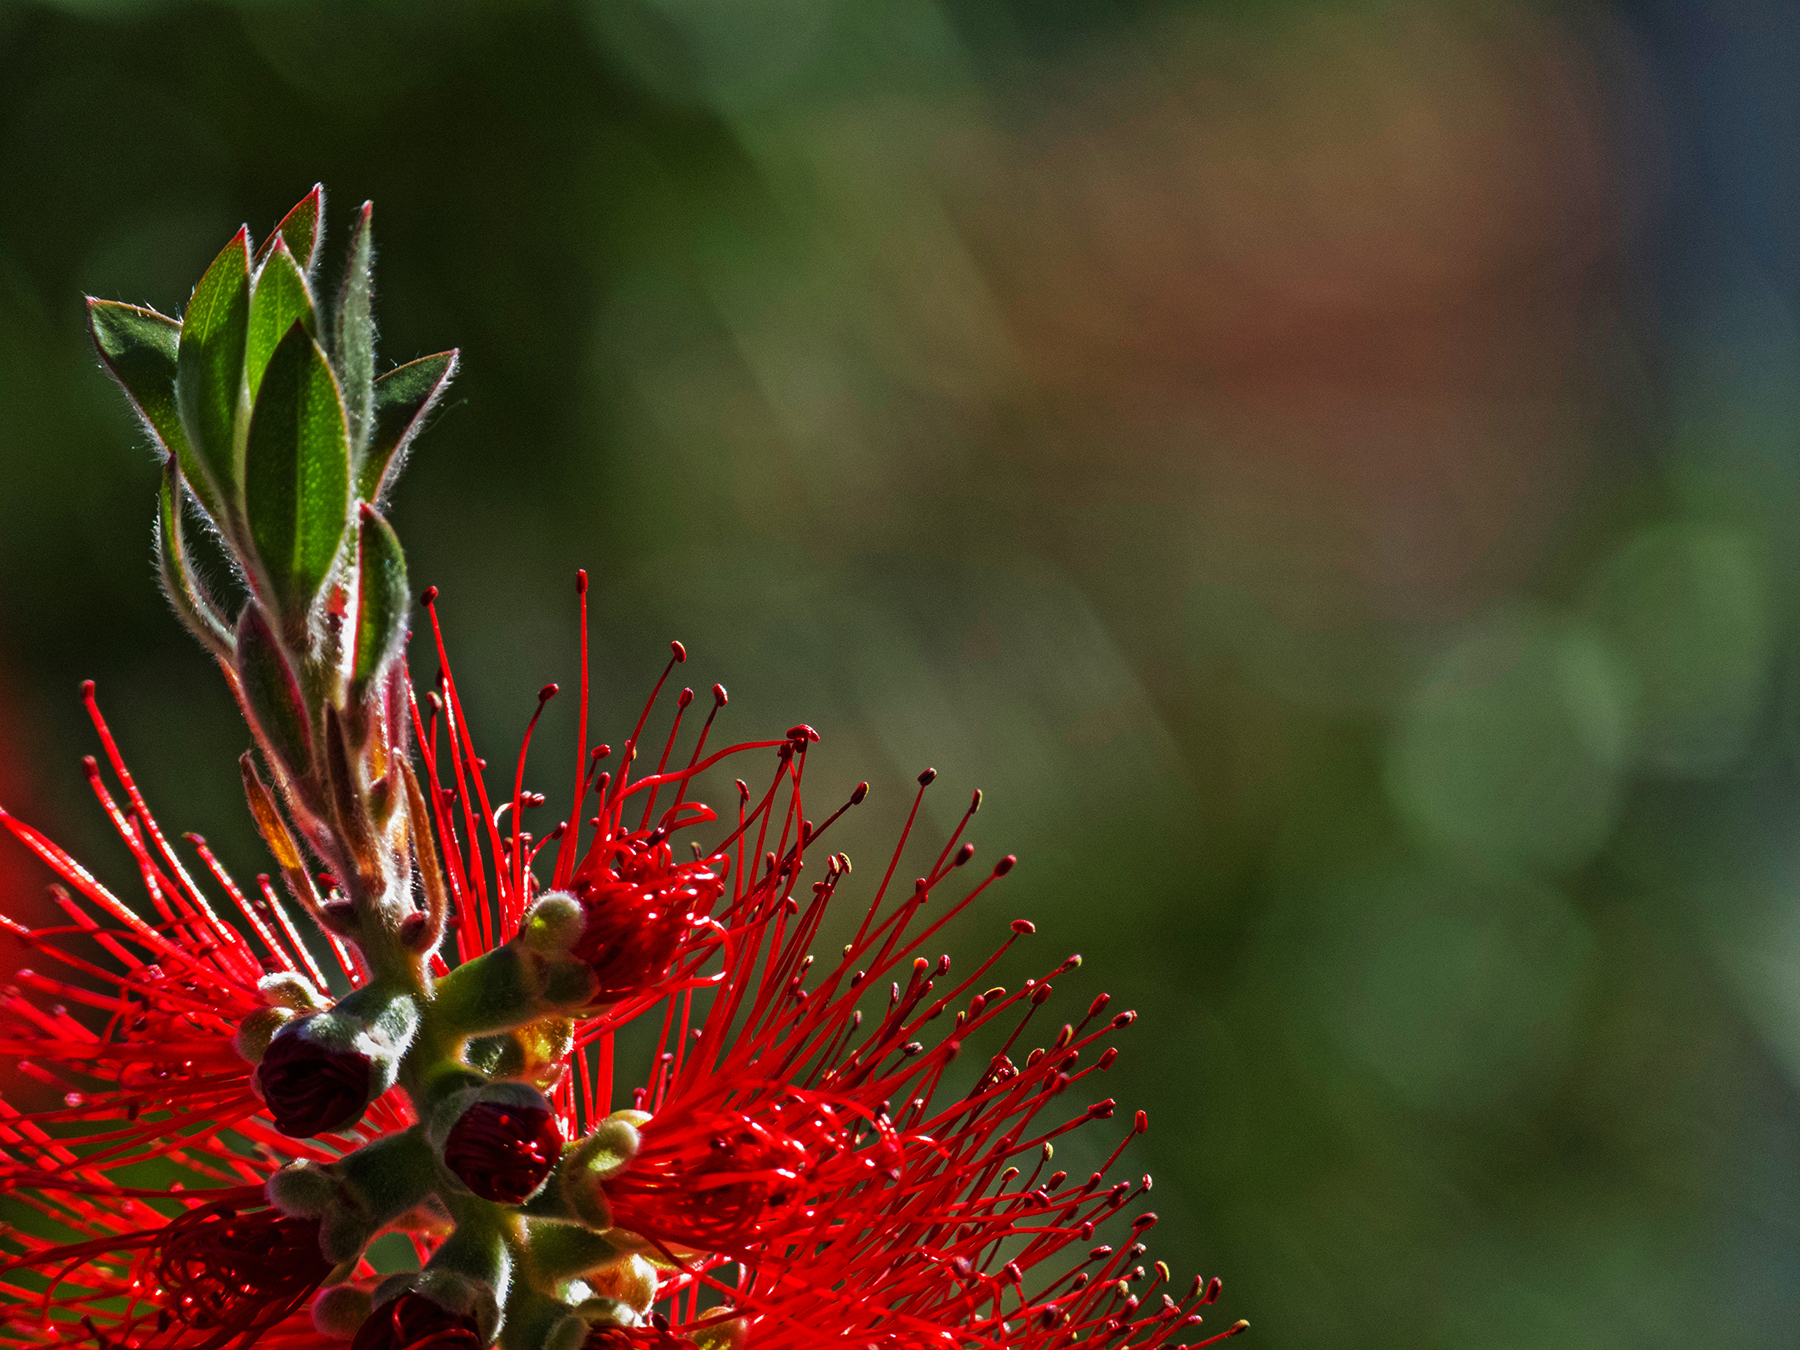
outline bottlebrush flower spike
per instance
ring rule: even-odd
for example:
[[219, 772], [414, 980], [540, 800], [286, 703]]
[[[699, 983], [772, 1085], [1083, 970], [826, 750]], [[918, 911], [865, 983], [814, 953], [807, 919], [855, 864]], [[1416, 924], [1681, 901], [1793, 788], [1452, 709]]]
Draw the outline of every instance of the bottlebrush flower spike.
[[[1053, 1167], [1057, 1139], [1114, 1118], [1097, 1085], [1131, 1019], [1101, 996], [1057, 1030], [1041, 1011], [1081, 958], [1061, 960], [1008, 988], [1025, 919], [989, 958], [958, 974], [932, 944], [1014, 865], [1008, 855], [959, 886], [980, 793], [913, 882], [903, 882], [929, 769], [883, 872], [865, 895], [849, 900], [850, 859], [820, 843], [868, 785], [815, 825], [802, 797], [814, 729], [709, 749], [725, 689], [694, 732], [688, 688], [647, 743], [680, 643], [620, 751], [588, 746], [587, 587], [580, 576], [581, 701], [570, 811], [540, 839], [526, 829], [529, 727], [504, 801], [491, 800], [427, 589], [438, 680], [416, 697], [404, 660], [410, 595], [400, 543], [379, 512], [416, 430], [455, 367], [451, 352], [374, 376], [370, 207], [354, 223], [343, 287], [329, 308], [312, 296], [324, 202], [316, 188], [253, 256], [242, 232], [202, 279], [185, 320], [92, 301], [95, 343], [166, 455], [157, 529], [163, 579], [177, 613], [223, 667], [256, 742], [240, 763], [247, 801], [285, 888], [240, 889], [196, 836], [190, 865], [156, 825], [88, 688], [83, 692], [114, 782], [90, 759], [89, 783], [137, 865], [145, 900], [129, 905], [39, 831], [0, 810], [0, 824], [50, 866], [67, 926], [4, 929], [42, 958], [0, 994], [0, 1048], [52, 1096], [30, 1112], [0, 1102], [0, 1189], [24, 1218], [0, 1236], [0, 1341], [112, 1350], [312, 1349], [347, 1342], [358, 1350], [797, 1350], [821, 1346], [1151, 1350], [1196, 1339], [1218, 1280], [1179, 1291], [1140, 1240], [1156, 1219], [1137, 1210], [1151, 1183], [1107, 1180], [1146, 1118], [1138, 1112], [1099, 1171], [1074, 1179]], [[185, 517], [207, 516], [245, 581], [234, 602], [199, 585], [182, 541]], [[639, 1017], [662, 1029], [647, 1076], [615, 1107], [614, 1037]], [[421, 1268], [381, 1277], [366, 1257], [382, 1232], [407, 1234]], [[860, 905], [853, 940], [816, 962], [827, 913]], [[699, 799], [731, 767], [740, 767], [733, 820]], [[319, 929], [310, 943], [286, 908], [290, 900]]]

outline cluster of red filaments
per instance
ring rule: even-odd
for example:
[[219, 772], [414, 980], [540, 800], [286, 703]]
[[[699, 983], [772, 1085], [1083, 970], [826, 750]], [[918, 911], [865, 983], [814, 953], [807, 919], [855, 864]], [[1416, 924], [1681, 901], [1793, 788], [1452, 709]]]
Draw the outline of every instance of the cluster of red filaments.
[[[1118, 1130], [1101, 1168], [1073, 1176], [1055, 1166], [1057, 1142], [1075, 1129], [1104, 1130], [1115, 1106], [1091, 1081], [1117, 1059], [1110, 1040], [1134, 1019], [1100, 994], [1081, 1017], [1060, 1024], [1043, 1011], [1081, 959], [1061, 959], [1017, 980], [1008, 953], [1035, 930], [1020, 919], [997, 951], [955, 975], [945, 931], [1014, 865], [1009, 855], [956, 889], [976, 851], [966, 839], [980, 793], [910, 881], [905, 868], [932, 771], [923, 774], [896, 847], [845, 917], [850, 860], [821, 843], [867, 784], [818, 823], [805, 810], [803, 780], [814, 731], [707, 751], [724, 690], [689, 745], [681, 734], [694, 694], [682, 689], [653, 764], [639, 749], [666, 682], [686, 655], [679, 647], [620, 754], [588, 745], [584, 662], [572, 811], [540, 840], [525, 830], [527, 753], [521, 750], [510, 801], [491, 802], [449, 664], [415, 711], [423, 780], [454, 911], [455, 962], [468, 963], [514, 938], [538, 898], [557, 891], [580, 902], [584, 922], [573, 952], [600, 981], [539, 1120], [529, 1108], [481, 1103], [451, 1132], [444, 1157], [477, 1194], [510, 1205], [532, 1193], [561, 1154], [624, 1106], [638, 1110], [636, 1155], [602, 1186], [612, 1222], [656, 1257], [654, 1305], [639, 1325], [593, 1324], [586, 1350], [863, 1347], [885, 1350], [1199, 1346], [1235, 1333], [1197, 1331], [1218, 1281], [1179, 1286], [1140, 1240], [1156, 1220], [1140, 1208], [1151, 1181], [1108, 1180], [1145, 1116]], [[212, 1349], [226, 1331], [279, 1348], [327, 1346], [300, 1306], [325, 1274], [304, 1224], [260, 1218], [245, 1193], [282, 1161], [330, 1158], [414, 1122], [402, 1095], [379, 1097], [350, 1135], [315, 1142], [275, 1132], [229, 1042], [265, 971], [296, 971], [339, 991], [357, 986], [361, 969], [335, 939], [339, 976], [327, 981], [265, 877], [250, 900], [202, 850], [201, 858], [246, 925], [226, 924], [162, 837], [97, 720], [131, 806], [102, 797], [139, 864], [156, 918], [140, 917], [49, 841], [9, 816], [0, 820], [61, 875], [72, 927], [24, 935], [76, 978], [31, 977], [32, 990], [105, 1011], [102, 1027], [9, 993], [0, 1050], [27, 1056], [75, 1105], [0, 1122], [0, 1187], [76, 1240], [12, 1233], [0, 1293], [13, 1301], [0, 1342]], [[474, 1319], [412, 1291], [380, 1304], [356, 1332], [353, 1350], [482, 1350]], [[739, 780], [735, 821], [688, 799], [702, 776], [724, 761], [773, 768], [760, 791]], [[614, 1036], [638, 1017], [661, 1027], [644, 1079], [615, 1084]], [[120, 1169], [157, 1157], [181, 1170], [187, 1190], [133, 1191]], [[428, 1268], [444, 1233], [414, 1223], [404, 1228]], [[435, 594], [425, 595], [441, 657]], [[96, 940], [111, 962], [82, 954]]]
[[[571, 878], [569, 890], [581, 903], [586, 923], [572, 954], [589, 965], [600, 981], [596, 1002], [612, 1005], [656, 986], [674, 961], [679, 950], [725, 891], [724, 860], [699, 859], [676, 863], [669, 833], [682, 822], [672, 821], [647, 831], [641, 830], [611, 839], [597, 839], [589, 856]], [[686, 814], [688, 821], [712, 816], [697, 809]]]

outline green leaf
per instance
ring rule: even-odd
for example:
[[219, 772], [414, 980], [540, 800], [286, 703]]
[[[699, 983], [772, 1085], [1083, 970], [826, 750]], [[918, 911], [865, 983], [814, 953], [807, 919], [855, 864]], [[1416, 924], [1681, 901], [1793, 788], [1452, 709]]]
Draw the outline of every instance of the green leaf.
[[313, 755], [310, 718], [296, 676], [261, 606], [253, 600], [246, 605], [238, 620], [236, 635], [236, 666], [247, 709], [269, 752], [280, 759], [291, 776], [302, 777], [311, 769]]
[[371, 416], [375, 348], [372, 312], [372, 202], [365, 202], [352, 229], [346, 273], [335, 307], [332, 353], [343, 391], [351, 444], [359, 460], [368, 438]]
[[241, 229], [206, 271], [195, 289], [182, 324], [178, 350], [176, 387], [178, 406], [188, 435], [197, 450], [202, 475], [219, 499], [229, 504], [237, 499], [240, 482], [234, 439], [234, 427], [242, 390], [250, 297], [247, 230]]
[[373, 388], [373, 427], [367, 452], [358, 465], [358, 499], [379, 505], [402, 469], [408, 446], [455, 373], [459, 354], [455, 349], [401, 365], [375, 381]]
[[306, 279], [283, 239], [276, 235], [275, 244], [255, 281], [251, 303], [246, 362], [247, 385], [253, 403], [265, 369], [276, 347], [296, 321], [301, 322], [309, 334], [316, 332], [315, 307]]
[[268, 255], [277, 237], [284, 238], [292, 255], [304, 273], [310, 276], [317, 262], [322, 233], [323, 207], [323, 185], [316, 183], [312, 190], [289, 211], [257, 252], [255, 263], [259, 267]]
[[185, 488], [174, 459], [165, 460], [155, 535], [159, 570], [163, 588], [179, 618], [215, 654], [229, 658], [235, 646], [232, 633], [204, 585], [194, 571], [186, 548], [183, 525]]
[[349, 461], [344, 412], [337, 385], [322, 350], [297, 320], [270, 357], [252, 416], [246, 451], [246, 509], [255, 549], [283, 613], [292, 621], [302, 623], [332, 567], [347, 525], [349, 497]]
[[358, 689], [367, 689], [403, 645], [406, 619], [410, 599], [404, 555], [394, 530], [374, 508], [366, 504], [360, 507], [358, 600], [352, 681]]
[[[175, 394], [180, 323], [153, 310], [90, 297], [88, 301], [90, 333], [104, 364], [125, 391], [134, 408], [167, 452], [174, 456], [191, 479], [201, 472], [181, 422]], [[203, 500], [211, 510], [217, 502]]]

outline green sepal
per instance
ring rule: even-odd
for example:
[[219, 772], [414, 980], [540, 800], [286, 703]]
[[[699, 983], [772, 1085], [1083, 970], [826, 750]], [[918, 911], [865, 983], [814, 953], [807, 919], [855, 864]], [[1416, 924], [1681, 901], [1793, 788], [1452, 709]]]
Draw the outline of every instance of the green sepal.
[[246, 604], [238, 620], [236, 632], [236, 667], [247, 707], [268, 748], [277, 756], [289, 774], [299, 778], [309, 772], [313, 758], [311, 724], [299, 683], [260, 605], [253, 600]]
[[386, 373], [373, 384], [373, 425], [367, 449], [357, 466], [357, 491], [359, 499], [379, 506], [402, 468], [409, 445], [454, 375], [460, 353], [455, 349], [411, 361]]
[[256, 277], [252, 295], [246, 359], [247, 389], [254, 404], [264, 372], [275, 349], [296, 321], [302, 323], [309, 334], [317, 333], [314, 301], [301, 268], [280, 236], [276, 236], [273, 248]]
[[535, 1271], [544, 1279], [557, 1282], [581, 1276], [628, 1260], [632, 1253], [630, 1249], [602, 1233], [574, 1224], [545, 1222], [531, 1225], [531, 1244]]
[[390, 525], [366, 502], [359, 508], [358, 551], [358, 588], [352, 680], [359, 696], [372, 686], [383, 668], [403, 648], [407, 613], [410, 600], [404, 556], [398, 538]]
[[322, 351], [299, 320], [294, 322], [271, 356], [252, 415], [246, 453], [245, 498], [251, 536], [264, 571], [286, 618], [302, 624], [332, 567], [346, 531], [349, 497], [349, 460], [344, 411], [336, 381]]
[[322, 235], [323, 203], [323, 183], [315, 184], [312, 190], [291, 209], [257, 251], [254, 263], [260, 267], [270, 252], [277, 237], [283, 238], [302, 271], [310, 277], [317, 262]]
[[440, 1182], [437, 1161], [421, 1127], [416, 1124], [402, 1132], [374, 1140], [329, 1166], [341, 1181], [340, 1198], [377, 1230], [424, 1202]]
[[177, 364], [181, 323], [152, 309], [88, 297], [90, 333], [102, 361], [127, 394], [128, 399], [164, 449], [175, 456], [206, 509], [217, 518], [216, 499], [209, 499], [209, 490], [181, 421], [176, 396]]
[[451, 1034], [463, 1036], [493, 1034], [527, 1024], [544, 1015], [533, 990], [533, 982], [523, 951], [515, 944], [508, 944], [458, 965], [436, 983], [433, 1014], [439, 1025]]
[[375, 347], [372, 308], [372, 202], [365, 202], [352, 228], [345, 275], [334, 310], [332, 355], [344, 393], [344, 401], [351, 440], [359, 462], [367, 442], [372, 418]]
[[589, 1326], [561, 1301], [526, 1286], [522, 1282], [511, 1291], [506, 1310], [505, 1322], [499, 1343], [499, 1350], [580, 1350], [589, 1333]]
[[247, 228], [241, 230], [211, 264], [194, 291], [182, 324], [178, 349], [177, 402], [189, 438], [196, 449], [200, 474], [191, 476], [205, 479], [219, 502], [236, 502], [241, 482], [234, 431], [243, 389], [243, 369], [249, 321], [250, 287]]
[[183, 523], [185, 489], [173, 457], [166, 460], [159, 495], [159, 506], [155, 536], [160, 577], [165, 593], [180, 619], [199, 640], [218, 655], [230, 659], [236, 644], [227, 623], [193, 568], [186, 548]]

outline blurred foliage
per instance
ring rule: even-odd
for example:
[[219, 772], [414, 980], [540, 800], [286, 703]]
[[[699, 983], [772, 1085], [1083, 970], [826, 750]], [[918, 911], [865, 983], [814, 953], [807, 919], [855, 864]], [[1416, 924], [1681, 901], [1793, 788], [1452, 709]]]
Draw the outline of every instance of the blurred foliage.
[[[180, 309], [192, 280], [242, 219], [257, 232], [321, 177], [336, 221], [375, 197], [384, 364], [460, 344], [464, 371], [394, 503], [417, 584], [438, 584], [464, 696], [490, 755], [517, 741], [540, 684], [574, 672], [573, 569], [594, 572], [601, 724], [620, 726], [678, 635], [696, 681], [724, 680], [738, 729], [818, 725], [822, 798], [868, 776], [877, 790], [844, 846], [874, 859], [924, 763], [944, 772], [936, 830], [982, 785], [981, 845], [1026, 859], [993, 907], [955, 934], [963, 955], [1021, 911], [1087, 959], [1077, 998], [1104, 986], [1145, 1012], [1113, 1089], [1153, 1114], [1137, 1158], [1158, 1176], [1159, 1255], [1226, 1280], [1264, 1347], [1789, 1345], [1800, 1307], [1800, 935], [1795, 628], [1800, 409], [1800, 13], [1774, 2], [1149, 4], [983, 0], [246, 1], [239, 6], [66, 0], [0, 10], [0, 797], [129, 885], [73, 761], [92, 747], [73, 690], [90, 675], [166, 825], [209, 831], [234, 869], [261, 870], [231, 761], [246, 741], [222, 685], [155, 596], [148, 540], [156, 469], [86, 345], [83, 292]], [[27, 908], [43, 880], [9, 850], [5, 883]], [[558, 700], [537, 744], [563, 746], [573, 710]], [[532, 772], [550, 792], [567, 768], [548, 750]]]

